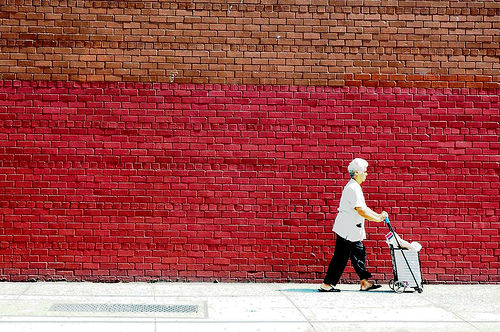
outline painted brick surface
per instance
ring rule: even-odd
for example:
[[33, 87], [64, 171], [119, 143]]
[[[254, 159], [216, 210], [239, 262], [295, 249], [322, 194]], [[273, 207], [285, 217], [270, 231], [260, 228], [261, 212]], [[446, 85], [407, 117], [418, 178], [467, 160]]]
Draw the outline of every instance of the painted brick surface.
[[[95, 280], [196, 280], [321, 281], [333, 248], [331, 228], [350, 158], [361, 156], [371, 161], [370, 176], [364, 189], [370, 206], [388, 209], [400, 234], [423, 243], [422, 262], [424, 278], [433, 282], [499, 282], [499, 161], [500, 1], [254, 0], [136, 1], [0, 0], [0, 278], [11, 280], [42, 279]], [[385, 226], [369, 224], [368, 259], [379, 279], [389, 279], [392, 267], [384, 240]], [[345, 280], [357, 279], [350, 268]]]
[[[0, 80], [0, 277], [7, 280], [46, 279], [93, 280], [192, 280], [321, 281], [333, 248], [332, 224], [342, 189], [347, 180], [346, 166], [353, 157], [362, 156], [372, 163], [364, 190], [369, 206], [389, 211], [395, 227], [406, 240], [418, 240], [424, 247], [421, 256], [424, 279], [433, 282], [499, 282], [499, 109], [499, 90], [380, 87], [326, 87], [283, 85], [245, 85], [18, 81]], [[385, 226], [369, 223], [368, 260], [378, 279], [389, 280], [392, 274], [389, 252], [384, 241]], [[356, 280], [351, 267], [344, 279]]]

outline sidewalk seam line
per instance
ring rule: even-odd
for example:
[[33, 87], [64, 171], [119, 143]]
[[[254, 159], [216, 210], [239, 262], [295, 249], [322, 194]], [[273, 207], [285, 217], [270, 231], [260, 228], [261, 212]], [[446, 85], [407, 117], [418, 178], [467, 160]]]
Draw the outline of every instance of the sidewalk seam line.
[[[311, 330], [316, 332], [316, 330], [312, 322], [308, 319], [304, 313], [295, 303], [292, 299], [287, 296], [289, 295], [284, 292], [282, 292], [286, 299], [293, 304], [293, 305], [300, 313], [308, 324], [308, 325], [313, 329]], [[275, 291], [280, 291], [279, 289], [275, 289]]]
[[432, 301], [424, 295], [424, 299], [434, 306], [448, 312], [452, 313], [452, 315], [456, 317], [462, 321], [463, 322], [469, 325], [476, 330], [480, 332], [481, 332], [481, 329], [480, 329], [469, 321], [464, 318], [451, 309], [446, 308], [439, 304], [437, 304]]

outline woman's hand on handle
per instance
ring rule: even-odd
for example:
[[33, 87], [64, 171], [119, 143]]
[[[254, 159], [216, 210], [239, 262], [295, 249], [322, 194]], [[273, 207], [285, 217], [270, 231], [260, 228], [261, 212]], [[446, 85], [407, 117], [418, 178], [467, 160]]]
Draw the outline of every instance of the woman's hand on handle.
[[386, 211], [382, 211], [382, 214], [381, 212], [379, 222], [383, 222], [387, 217], [388, 219], [388, 213]]

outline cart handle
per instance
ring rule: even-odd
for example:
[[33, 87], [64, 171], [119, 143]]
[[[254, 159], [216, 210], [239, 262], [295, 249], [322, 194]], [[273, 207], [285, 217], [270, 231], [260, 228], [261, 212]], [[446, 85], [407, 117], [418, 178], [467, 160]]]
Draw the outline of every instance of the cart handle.
[[[393, 229], [390, 221], [388, 217], [387, 217], [383, 220], [385, 220], [385, 222], [387, 225], [390, 231], [393, 231]], [[399, 247], [399, 244], [398, 245]]]

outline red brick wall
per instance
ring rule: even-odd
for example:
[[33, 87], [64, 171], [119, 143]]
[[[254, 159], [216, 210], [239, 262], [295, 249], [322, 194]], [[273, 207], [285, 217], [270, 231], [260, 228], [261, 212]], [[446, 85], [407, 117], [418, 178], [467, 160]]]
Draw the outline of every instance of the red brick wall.
[[[354, 156], [370, 161], [369, 178], [363, 188], [370, 207], [387, 209], [397, 230], [406, 239], [423, 243], [421, 255], [423, 278], [431, 282], [499, 282], [499, 117], [499, 54], [500, 3], [493, 1], [237, 1], [233, 4], [222, 1], [0, 1], [0, 279], [139, 280], [321, 281], [333, 249], [332, 226], [342, 188], [348, 179], [345, 167]], [[377, 280], [392, 278], [391, 260], [384, 239], [387, 227], [369, 222], [368, 259]], [[347, 281], [357, 280], [350, 266], [344, 276]]]
[[[387, 209], [400, 233], [408, 240], [418, 240], [425, 247], [421, 255], [424, 276], [428, 281], [487, 282], [499, 281], [498, 126], [499, 90], [485, 91], [470, 89], [446, 89], [267, 86], [253, 86], [99, 83], [3, 82], [0, 91], [0, 210], [0, 276], [14, 281], [30, 277], [105, 280], [185, 279], [198, 280], [319, 280], [323, 275], [334, 245], [331, 228], [343, 185], [347, 182], [346, 166], [353, 157], [362, 156], [371, 162], [365, 193], [370, 207]], [[392, 272], [388, 249], [383, 241], [386, 227], [369, 224], [368, 258], [378, 278], [389, 279]]]

